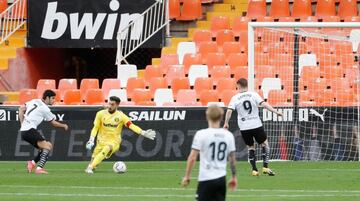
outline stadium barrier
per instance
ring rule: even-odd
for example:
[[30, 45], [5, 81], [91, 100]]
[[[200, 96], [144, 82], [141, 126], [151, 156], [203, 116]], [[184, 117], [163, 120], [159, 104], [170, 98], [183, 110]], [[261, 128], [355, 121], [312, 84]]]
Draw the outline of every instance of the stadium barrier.
[[[342, 108], [342, 115], [351, 114], [352, 121], [347, 120], [345, 125], [341, 122], [341, 118], [337, 118], [333, 115], [339, 115], [335, 108], [301, 108], [296, 112], [291, 108], [278, 108], [285, 115], [281, 118], [264, 109], [260, 109], [260, 114], [264, 122], [264, 126], [269, 138], [271, 149], [271, 159], [290, 160], [358, 160], [358, 147], [356, 139], [360, 133], [355, 134], [358, 124], [357, 108]], [[154, 129], [158, 133], [155, 141], [148, 140], [138, 136], [127, 129], [123, 129], [121, 149], [110, 159], [114, 160], [137, 161], [145, 161], [149, 160], [158, 161], [168, 161], [185, 160], [190, 150], [193, 137], [197, 130], [208, 127], [205, 117], [205, 107], [185, 108], [178, 107], [160, 108], [148, 107], [144, 108], [134, 107], [125, 107], [120, 109], [130, 117], [133, 122], [144, 129]], [[39, 128], [41, 133], [54, 144], [54, 149], [51, 155], [51, 160], [64, 161], [80, 161], [89, 160], [91, 153], [84, 148], [89, 137], [95, 115], [100, 107], [53, 107], [52, 112], [56, 115], [57, 120], [67, 122], [71, 128], [67, 131], [53, 128], [49, 123], [44, 122]], [[0, 111], [0, 160], [25, 160], [37, 153], [29, 144], [21, 140], [21, 136], [19, 131], [20, 125], [18, 121], [18, 107], [9, 107], [1, 106]], [[247, 150], [237, 126], [236, 115], [233, 115], [230, 124], [230, 129], [235, 135], [237, 151], [237, 159], [242, 160], [247, 160]], [[260, 151], [258, 154], [260, 159]]]

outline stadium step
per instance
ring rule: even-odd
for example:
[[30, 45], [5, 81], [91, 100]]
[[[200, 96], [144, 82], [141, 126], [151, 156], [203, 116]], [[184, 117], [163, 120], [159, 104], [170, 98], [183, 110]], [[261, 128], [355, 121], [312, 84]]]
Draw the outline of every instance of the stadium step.
[[213, 12], [246, 12], [247, 8], [247, 3], [237, 3], [239, 2], [232, 4], [216, 4], [215, 3]]
[[197, 23], [197, 28], [200, 29], [210, 29], [211, 23], [210, 21], [197, 21], [196, 25]]
[[166, 54], [176, 54], [177, 52], [177, 46], [172, 46], [168, 47], [163, 47], [161, 51], [161, 55]]
[[8, 68], [8, 58], [0, 58], [0, 70], [7, 70]]
[[152, 65], [160, 65], [160, 58], [152, 58]]
[[224, 3], [227, 4], [233, 4], [240, 3], [247, 4], [248, 2], [248, 0], [224, 0]]
[[174, 37], [173, 39], [172, 37], [170, 41], [171, 45], [172, 46], [177, 47], [177, 45], [181, 42], [188, 42], [192, 41], [191, 38], [184, 38]]
[[5, 92], [0, 92], [0, 96], [4, 96], [7, 102], [9, 102], [18, 101], [19, 99], [19, 92], [11, 92], [3, 91]]
[[25, 36], [11, 36], [9, 39], [4, 42], [5, 43], [0, 44], [0, 47], [17, 47], [17, 48], [21, 47], [25, 47], [26, 43], [26, 41]]
[[16, 48], [14, 47], [0, 47], [0, 58], [15, 58], [16, 56]]

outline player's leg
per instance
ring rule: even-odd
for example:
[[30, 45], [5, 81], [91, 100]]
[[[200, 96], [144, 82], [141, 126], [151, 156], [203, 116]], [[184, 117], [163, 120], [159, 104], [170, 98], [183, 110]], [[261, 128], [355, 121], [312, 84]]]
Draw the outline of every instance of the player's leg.
[[[46, 141], [43, 135], [41, 135], [38, 131], [34, 129], [30, 129], [30, 130], [21, 132], [22, 139], [30, 144], [39, 150], [39, 152], [37, 156], [31, 161], [27, 161], [27, 169], [30, 174], [36, 166], [36, 163], [40, 161], [42, 153], [43, 148], [39, 147], [38, 142]], [[47, 145], [46, 147], [48, 147]]]
[[199, 181], [195, 199], [197, 201], [211, 201], [213, 199], [211, 186], [210, 182], [212, 181]]
[[44, 169], [44, 167], [48, 159], [49, 154], [52, 149], [52, 144], [49, 142], [44, 140], [42, 141], [38, 141], [37, 143], [38, 147], [41, 151], [40, 158], [37, 164], [37, 169], [35, 171], [36, 174], [47, 174], [47, 173]]
[[262, 127], [256, 129], [255, 140], [260, 144], [262, 152], [263, 166], [263, 173], [272, 176], [276, 175], [275, 174], [268, 166], [269, 166], [269, 161], [270, 149], [269, 144], [267, 139], [267, 135]]
[[97, 166], [107, 157], [109, 156], [107, 155], [111, 155], [113, 149], [113, 145], [109, 144], [107, 144], [103, 146], [100, 152], [96, 155], [95, 156], [93, 160], [92, 161], [89, 166], [93, 169]]
[[214, 186], [215, 188], [214, 187], [214, 192], [216, 192], [214, 196], [214, 201], [225, 201], [226, 195], [226, 177], [222, 177], [220, 178], [215, 180], [215, 182], [216, 182]]
[[252, 132], [252, 130], [248, 130], [244, 131], [241, 131], [242, 137], [244, 141], [247, 146], [248, 150], [248, 160], [252, 168], [252, 173], [250, 173], [254, 176], [258, 176], [259, 175], [258, 170], [256, 166], [256, 158], [255, 149], [254, 140]]

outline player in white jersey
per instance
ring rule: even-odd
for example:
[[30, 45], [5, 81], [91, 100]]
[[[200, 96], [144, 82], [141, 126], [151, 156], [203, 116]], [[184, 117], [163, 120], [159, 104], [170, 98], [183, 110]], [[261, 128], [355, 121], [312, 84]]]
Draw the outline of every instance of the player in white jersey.
[[200, 153], [200, 167], [198, 179], [199, 183], [198, 184], [196, 199], [198, 201], [224, 201], [226, 196], [226, 173], [227, 159], [229, 159], [232, 176], [228, 186], [233, 190], [236, 190], [237, 182], [236, 171], [235, 142], [233, 134], [225, 129], [220, 127], [220, 123], [223, 117], [224, 112], [222, 108], [215, 106], [210, 106], [206, 111], [206, 116], [209, 124], [209, 128], [200, 130], [195, 134], [192, 145], [192, 150], [188, 157], [185, 176], [182, 181], [182, 186], [186, 186], [189, 184], [191, 172], [194, 166], [198, 156]]
[[282, 116], [282, 113], [278, 112], [270, 105], [261, 98], [260, 95], [255, 92], [248, 91], [248, 84], [246, 79], [242, 78], [238, 80], [237, 84], [239, 91], [239, 93], [233, 96], [228, 106], [225, 119], [224, 128], [229, 129], [229, 121], [231, 117], [233, 111], [236, 110], [238, 114], [238, 125], [240, 129], [244, 141], [248, 148], [248, 158], [250, 163], [252, 167], [252, 176], [259, 176], [258, 170], [256, 166], [256, 159], [254, 141], [255, 137], [256, 142], [261, 145], [262, 149], [263, 168], [262, 170], [263, 174], [267, 174], [274, 177], [275, 173], [268, 167], [269, 161], [269, 157], [270, 151], [266, 133], [265, 132], [261, 120], [259, 116], [259, 111], [258, 107], [262, 106], [270, 111]]
[[42, 99], [34, 99], [28, 102], [23, 106], [19, 107], [19, 118], [21, 125], [20, 131], [23, 140], [29, 143], [38, 149], [38, 155], [31, 161], [27, 161], [27, 169], [30, 174], [35, 168], [36, 164], [38, 166], [35, 171], [36, 174], [47, 174], [44, 168], [46, 162], [49, 154], [52, 148], [52, 144], [44, 138], [45, 137], [36, 130], [39, 125], [44, 121], [48, 121], [55, 127], [62, 128], [68, 131], [68, 125], [60, 123], [55, 120], [56, 118], [54, 114], [49, 109], [48, 105], [52, 105], [55, 101], [55, 92], [51, 90], [46, 90], [43, 94]]

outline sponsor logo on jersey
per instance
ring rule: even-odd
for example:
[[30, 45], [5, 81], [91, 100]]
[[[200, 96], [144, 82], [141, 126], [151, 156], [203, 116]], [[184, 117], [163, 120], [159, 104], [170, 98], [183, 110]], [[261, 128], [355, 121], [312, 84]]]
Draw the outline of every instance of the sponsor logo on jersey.
[[104, 128], [105, 127], [109, 127], [114, 128], [118, 127], [118, 124], [112, 124], [108, 123], [108, 124], [103, 123]]
[[156, 121], [165, 120], [163, 121], [180, 120], [185, 120], [186, 116], [186, 112], [185, 110], [179, 111], [169, 110], [171, 111], [143, 111], [141, 112], [137, 111], [133, 111], [129, 112], [129, 116], [132, 121], [139, 121], [143, 120], [147, 121], [149, 120]]

